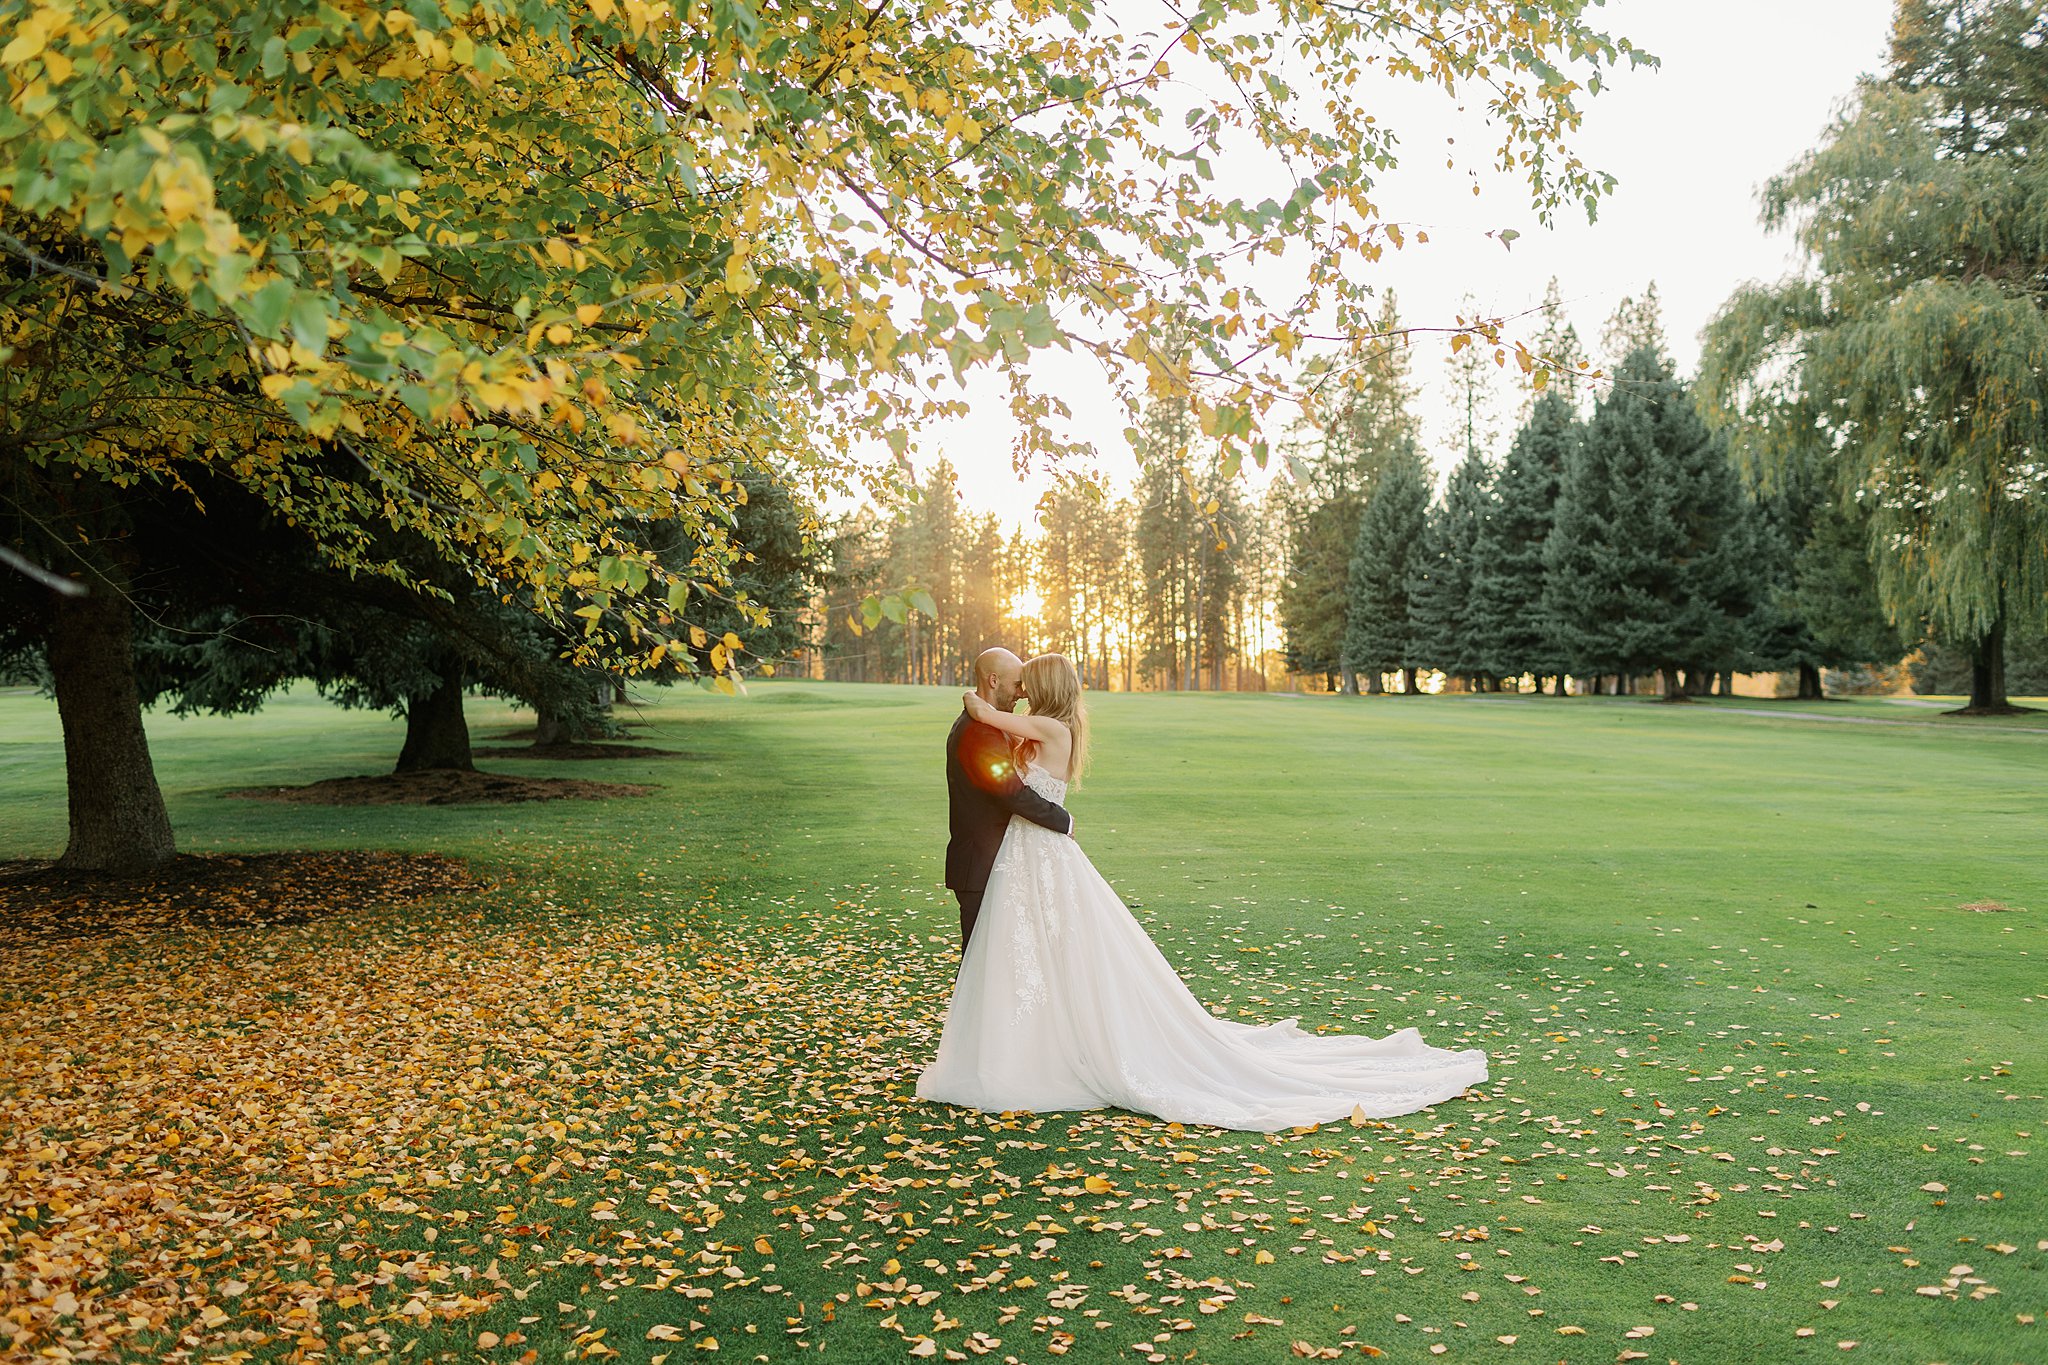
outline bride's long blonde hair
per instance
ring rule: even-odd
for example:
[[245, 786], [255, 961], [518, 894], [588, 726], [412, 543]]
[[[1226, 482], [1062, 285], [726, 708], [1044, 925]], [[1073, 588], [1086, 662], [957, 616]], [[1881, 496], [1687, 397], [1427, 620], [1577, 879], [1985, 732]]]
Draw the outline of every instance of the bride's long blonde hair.
[[[1088, 723], [1086, 708], [1082, 701], [1082, 684], [1075, 666], [1062, 654], [1048, 653], [1034, 657], [1023, 665], [1022, 679], [1031, 714], [1059, 720], [1066, 725], [1072, 736], [1069, 783], [1078, 783], [1086, 764]], [[1025, 761], [1036, 757], [1038, 744], [1027, 741]]]

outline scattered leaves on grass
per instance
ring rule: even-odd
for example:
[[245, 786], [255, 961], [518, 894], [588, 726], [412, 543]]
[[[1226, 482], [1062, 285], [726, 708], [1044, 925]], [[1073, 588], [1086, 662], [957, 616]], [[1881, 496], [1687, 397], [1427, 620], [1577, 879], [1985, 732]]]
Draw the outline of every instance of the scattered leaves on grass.
[[362, 909], [477, 889], [478, 885], [462, 862], [432, 854], [341, 851], [334, 852], [180, 856], [161, 870], [140, 877], [116, 879], [70, 872], [47, 861], [0, 862], [0, 949], [20, 949], [48, 940], [144, 933], [183, 928], [226, 928], [300, 924], [336, 913], [337, 907]]
[[[1556, 1330], [1605, 1360], [1652, 1333], [1655, 1313], [1727, 1306], [1788, 1292], [1766, 1260], [1819, 1253], [1858, 1219], [1751, 1221], [1833, 1204], [1836, 1159], [1883, 1107], [1833, 1102], [1796, 1066], [1741, 1065], [1757, 1030], [1730, 1025], [1708, 1064], [1627, 1033], [1634, 1066], [1612, 1068], [1603, 979], [1539, 961], [1478, 1002], [1446, 996], [1428, 980], [1448, 951], [1443, 934], [1358, 951], [1387, 959], [1370, 981], [1290, 981], [1284, 946], [1201, 984], [1227, 1014], [1259, 1016], [1326, 1001], [1342, 1028], [1445, 1013], [1504, 1063], [1489, 1088], [1403, 1122], [1340, 1123], [1270, 1137], [1189, 1129], [1126, 1113], [985, 1115], [919, 1103], [913, 1095], [957, 957], [916, 930], [900, 891], [846, 886], [739, 906], [648, 881], [654, 909], [557, 905], [547, 883], [511, 883], [431, 917], [364, 908], [252, 932], [193, 924], [59, 946], [30, 941], [0, 962], [0, 1347], [84, 1358], [396, 1357], [415, 1344], [601, 1358], [649, 1342], [752, 1359], [775, 1332], [783, 1354], [856, 1332], [926, 1356], [1095, 1357], [1139, 1325], [1147, 1363], [1209, 1341], [1217, 1359], [1292, 1350], [1373, 1356], [1380, 1348], [1326, 1335], [1334, 1305], [1296, 1302], [1303, 1286], [1388, 1289], [1429, 1317], [1394, 1319], [1443, 1356], [1447, 1337], [1517, 1348], [1540, 1332], [1543, 1280], [1569, 1262], [1615, 1310]], [[1989, 1284], [1960, 1262], [1944, 1277], [1902, 1266], [1896, 1285], [1937, 1287], [1962, 1310]], [[1540, 1057], [1604, 1103], [1567, 1110], [1529, 1082]], [[1935, 1167], [1974, 1203], [1961, 1155]], [[1532, 998], [1533, 1027], [1507, 1017], [1518, 992]], [[635, 1322], [619, 1297], [653, 1307]]]

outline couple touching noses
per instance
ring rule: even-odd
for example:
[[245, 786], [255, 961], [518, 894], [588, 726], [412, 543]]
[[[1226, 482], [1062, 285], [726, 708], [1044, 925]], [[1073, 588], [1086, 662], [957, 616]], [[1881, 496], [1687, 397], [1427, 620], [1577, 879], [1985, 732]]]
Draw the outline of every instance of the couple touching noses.
[[[973, 934], [993, 865], [1012, 816], [1017, 816], [1058, 834], [1073, 835], [1075, 821], [1063, 807], [1024, 784], [1023, 771], [1045, 749], [1045, 738], [1064, 743], [1056, 776], [1064, 780], [1076, 775], [1067, 768], [1079, 751], [1079, 737], [1084, 726], [1078, 676], [1063, 655], [1041, 655], [1027, 664], [1006, 647], [985, 649], [973, 662], [974, 691], [965, 694], [963, 709], [947, 738], [947, 767], [950, 835], [944, 881], [959, 902], [962, 954]], [[1031, 701], [1031, 716], [1014, 715], [1019, 699]], [[1067, 729], [1065, 736], [1052, 736], [1045, 727]]]
[[[1088, 726], [1078, 673], [1065, 657], [1049, 653], [1022, 664], [1009, 650], [990, 649], [975, 660], [975, 686], [948, 737], [947, 762], [951, 830], [945, 880], [960, 902], [962, 956], [937, 1053], [918, 1079], [919, 1098], [992, 1112], [1081, 1110], [1115, 1106], [1177, 1122], [1267, 1133], [1351, 1116], [1392, 1117], [1442, 1102], [1488, 1080], [1485, 1052], [1435, 1047], [1410, 1026], [1380, 1038], [1303, 1030], [1293, 1017], [1259, 1025], [1212, 1016], [1200, 1003], [1072, 836], [1073, 820], [1061, 804], [1084, 763]], [[1031, 704], [1029, 715], [1014, 712], [1020, 696]]]

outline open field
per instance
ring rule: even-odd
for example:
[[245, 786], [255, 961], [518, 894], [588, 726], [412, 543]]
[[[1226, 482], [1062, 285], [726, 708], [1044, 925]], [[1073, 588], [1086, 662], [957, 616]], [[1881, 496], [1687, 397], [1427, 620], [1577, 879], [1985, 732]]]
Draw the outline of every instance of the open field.
[[[483, 761], [492, 770], [656, 785], [648, 798], [512, 806], [331, 808], [225, 799], [222, 790], [385, 770], [401, 727], [294, 694], [254, 718], [151, 719], [152, 742], [183, 850], [405, 849], [461, 856], [489, 886], [474, 895], [388, 908], [355, 899], [303, 924], [49, 941], [0, 928], [0, 1313], [33, 1332], [20, 1345], [111, 1358], [706, 1359], [898, 1361], [908, 1358], [1261, 1361], [1379, 1354], [1390, 1360], [2027, 1362], [2048, 1358], [2048, 733], [2031, 718], [1979, 725], [1877, 700], [1819, 708], [1901, 725], [1808, 720], [1792, 703], [1466, 697], [1096, 696], [1096, 766], [1072, 800], [1083, 842], [1212, 1009], [1487, 1048], [1495, 1063], [1487, 1090], [1402, 1121], [1271, 1137], [1173, 1128], [1128, 1114], [995, 1118], [915, 1102], [955, 964], [953, 903], [938, 885], [945, 824], [939, 748], [956, 692], [777, 682], [744, 698], [652, 691], [636, 742], [685, 752], [685, 760]], [[63, 841], [62, 757], [47, 702], [0, 693], [0, 857], [54, 856]], [[521, 718], [479, 701], [470, 714], [480, 744]]]

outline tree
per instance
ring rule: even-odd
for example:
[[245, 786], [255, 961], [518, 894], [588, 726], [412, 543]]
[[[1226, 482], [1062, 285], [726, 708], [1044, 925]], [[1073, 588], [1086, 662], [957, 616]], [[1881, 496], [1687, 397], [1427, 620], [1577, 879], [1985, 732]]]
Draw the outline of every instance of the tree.
[[[699, 620], [708, 639], [720, 639], [729, 632], [745, 638], [745, 656], [732, 659], [733, 667], [772, 672], [797, 655], [807, 645], [810, 628], [805, 616], [824, 574], [825, 554], [815, 513], [786, 473], [763, 469], [742, 472], [739, 480], [744, 496], [732, 509], [731, 521], [710, 545], [676, 544], [676, 551], [721, 557], [729, 561], [726, 587], [704, 590], [711, 599]], [[711, 673], [708, 645], [692, 645], [701, 652], [698, 671]], [[663, 552], [662, 560], [674, 573], [682, 570]]]
[[1870, 569], [1867, 532], [1857, 519], [1841, 510], [1826, 486], [1827, 471], [1808, 460], [1788, 470], [1769, 487], [1753, 492], [1758, 558], [1750, 573], [1763, 586], [1747, 627], [1755, 668], [1797, 672], [1797, 697], [1816, 700], [1824, 696], [1821, 670], [1894, 663], [1906, 650], [1898, 629], [1885, 618]]
[[2040, 152], [2048, 79], [2040, 6], [2024, 0], [1909, 0], [1899, 6], [1886, 76], [1866, 83], [1817, 148], [1765, 187], [1764, 222], [1793, 230], [1807, 257], [1806, 273], [1777, 285], [1739, 290], [1706, 331], [1701, 383], [1710, 415], [1730, 430], [1738, 454], [1768, 482], [1802, 458], [1823, 462], [1845, 515], [1867, 526], [1878, 591], [1893, 621], [1928, 621], [1937, 635], [1964, 642], [1974, 659], [1969, 714], [2009, 710], [2003, 673], [2006, 635], [2048, 621], [2048, 370], [2048, 293], [2042, 292], [2039, 224], [2048, 212], [2048, 164]]
[[1408, 603], [1414, 656], [1426, 666], [1436, 667], [1449, 676], [1476, 678], [1486, 671], [1473, 612], [1473, 587], [1479, 551], [1495, 508], [1494, 471], [1475, 448], [1451, 471], [1441, 499], [1430, 509], [1421, 545], [1409, 563]]
[[[962, 411], [929, 381], [1056, 344], [1087, 348], [1124, 375], [1177, 384], [1232, 458], [1263, 457], [1259, 418], [1286, 388], [1301, 313], [1318, 306], [1349, 336], [1369, 333], [1367, 261], [1397, 232], [1374, 202], [1376, 177], [1394, 162], [1395, 129], [1337, 93], [1389, 62], [1423, 73], [1450, 96], [1486, 84], [1504, 157], [1524, 162], [1540, 217], [1572, 199], [1591, 205], [1611, 183], [1559, 145], [1580, 117], [1573, 96], [1634, 50], [1588, 26], [1573, 0], [1477, 0], [1450, 26], [1423, 0], [1285, 11], [1238, 0], [1202, 7], [1163, 34], [1093, 21], [1090, 0], [1004, 10], [608, 3], [566, 8], [547, 0], [255, 6], [214, 0], [174, 8], [0, 0], [0, 363], [0, 476], [11, 489], [10, 556], [59, 581], [50, 658], [78, 810], [69, 866], [171, 854], [134, 697], [129, 562], [116, 490], [217, 469], [304, 530], [342, 571], [404, 576], [369, 550], [379, 526], [403, 529], [559, 620], [583, 610], [576, 652], [628, 669], [695, 667], [693, 601], [719, 574], [676, 576], [621, 529], [656, 518], [719, 521], [761, 451], [845, 472], [865, 436], [903, 450], [919, 420]], [[1242, 285], [1221, 293], [1219, 258], [1294, 241], [1309, 250], [1309, 293], [1271, 306]], [[1252, 203], [1218, 184], [1207, 156], [1240, 131], [1301, 168], [1295, 192]], [[1262, 92], [1251, 107], [1160, 118], [1180, 52]], [[1023, 455], [1062, 455], [1057, 404], [1017, 366]], [[1189, 301], [1195, 364], [1171, 368], [1149, 350], [1150, 321], [1167, 294]], [[1293, 89], [1296, 54], [1310, 56], [1317, 88]]]
[[[1910, 668], [1911, 687], [1917, 693], [1950, 695], [1969, 691], [1973, 668], [1970, 653], [1935, 638], [1922, 642]], [[2008, 683], [2015, 695], [2048, 696], [2048, 633], [2040, 634], [2015, 634], [2008, 643], [2007, 672]]]
[[1682, 696], [1679, 672], [1732, 668], [1740, 656], [1743, 623], [1753, 602], [1747, 573], [1756, 555], [1737, 477], [1720, 438], [1708, 431], [1666, 360], [1647, 344], [1626, 357], [1565, 468], [1545, 556], [1544, 616], [1573, 672], [1662, 672], [1666, 697]]
[[1617, 367], [1635, 351], [1647, 349], [1659, 358], [1668, 361], [1668, 344], [1663, 327], [1660, 300], [1655, 282], [1651, 280], [1641, 297], [1623, 296], [1604, 325], [1601, 341], [1611, 367]]
[[1544, 604], [1547, 571], [1545, 553], [1563, 473], [1584, 434], [1568, 396], [1553, 391], [1537, 398], [1525, 423], [1517, 433], [1496, 480], [1493, 514], [1484, 521], [1473, 555], [1470, 610], [1479, 673], [1494, 677], [1557, 674], [1560, 695], [1565, 668], [1545, 619]]
[[882, 638], [866, 629], [862, 617], [861, 604], [876, 597], [887, 578], [886, 526], [878, 510], [865, 503], [838, 518], [825, 534], [826, 563], [821, 588], [823, 626], [818, 645], [824, 677], [865, 683], [885, 680], [888, 675], [877, 650]]
[[[1477, 453], [1491, 453], [1497, 438], [1498, 406], [1495, 376], [1506, 353], [1500, 352], [1497, 358], [1462, 332], [1452, 338], [1452, 350], [1447, 369], [1453, 410], [1448, 415], [1454, 445], [1460, 459], [1471, 459]], [[1475, 317], [1480, 313], [1476, 303], [1468, 294], [1460, 305], [1460, 317]]]
[[1419, 454], [1413, 453], [1390, 464], [1376, 485], [1361, 517], [1350, 563], [1349, 596], [1344, 639], [1344, 662], [1347, 669], [1366, 672], [1371, 690], [1378, 691], [1381, 674], [1397, 670], [1404, 674], [1404, 691], [1416, 692], [1416, 669], [1424, 663], [1412, 623], [1409, 587], [1426, 530], [1431, 492], [1429, 474]]
[[1357, 351], [1341, 373], [1342, 387], [1322, 431], [1320, 455], [1293, 472], [1306, 488], [1296, 501], [1289, 533], [1289, 571], [1281, 593], [1280, 610], [1291, 670], [1342, 674], [1344, 691], [1356, 692], [1356, 680], [1346, 660], [1344, 641], [1350, 598], [1350, 565], [1363, 507], [1383, 472], [1393, 464], [1415, 457], [1420, 437], [1407, 336], [1399, 318], [1397, 298], [1389, 291], [1375, 319], [1376, 336]]
[[1196, 566], [1200, 537], [1194, 479], [1188, 464], [1196, 434], [1195, 419], [1187, 404], [1176, 396], [1157, 398], [1147, 408], [1142, 424], [1141, 476], [1134, 494], [1139, 508], [1133, 539], [1138, 571], [1141, 638], [1135, 643], [1140, 671], [1160, 678], [1164, 687], [1177, 690], [1195, 684], [1194, 633], [1198, 588]]
[[1576, 410], [1582, 392], [1587, 389], [1590, 371], [1590, 357], [1575, 327], [1565, 315], [1563, 299], [1558, 279], [1554, 275], [1548, 282], [1540, 311], [1544, 324], [1535, 339], [1534, 350], [1549, 364], [1531, 369], [1522, 382], [1518, 424], [1526, 425], [1538, 400], [1547, 392], [1559, 392]]

